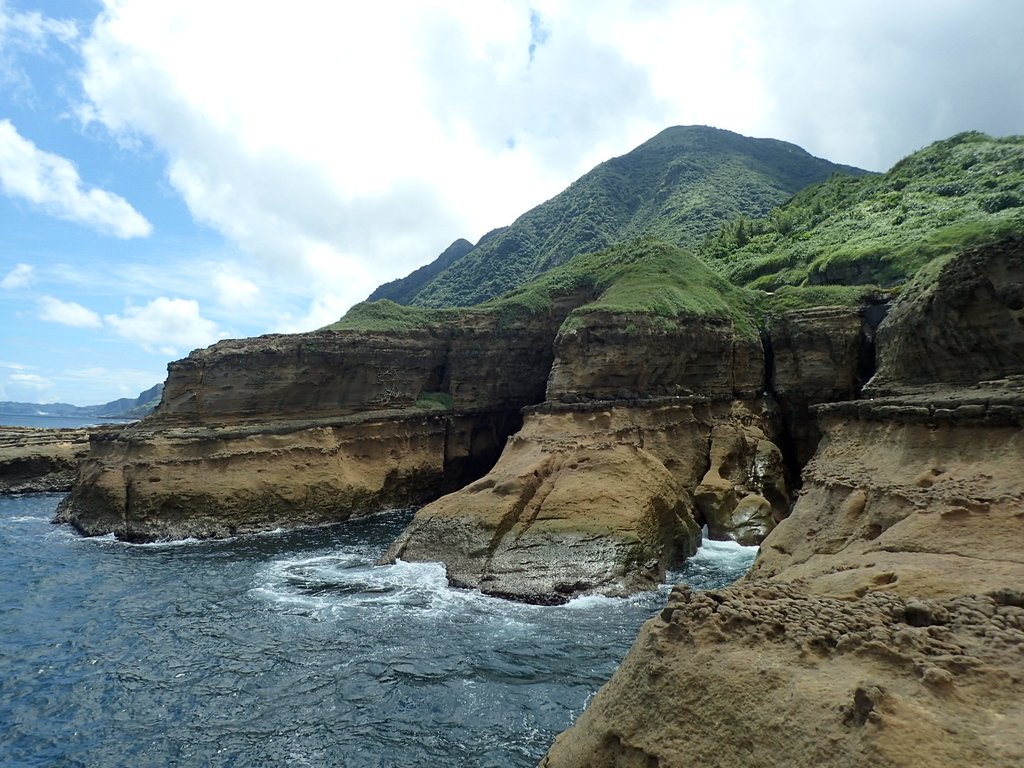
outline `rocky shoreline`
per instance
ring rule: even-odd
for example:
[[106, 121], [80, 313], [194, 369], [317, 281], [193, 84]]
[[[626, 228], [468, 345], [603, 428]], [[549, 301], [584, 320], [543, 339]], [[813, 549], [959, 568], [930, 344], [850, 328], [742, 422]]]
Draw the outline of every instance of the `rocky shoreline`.
[[95, 434], [108, 434], [120, 430], [121, 426], [110, 425], [85, 428], [43, 428], [4, 426], [0, 427], [0, 494], [47, 492], [69, 492], [74, 483], [80, 465], [90, 452], [90, 437]]

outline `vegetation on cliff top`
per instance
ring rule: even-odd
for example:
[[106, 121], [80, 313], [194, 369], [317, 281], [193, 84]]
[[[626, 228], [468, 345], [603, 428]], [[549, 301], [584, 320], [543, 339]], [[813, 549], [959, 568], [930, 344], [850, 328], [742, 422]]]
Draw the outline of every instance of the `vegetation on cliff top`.
[[419, 306], [469, 306], [496, 297], [579, 255], [596, 252], [611, 245], [647, 235], [677, 246], [692, 247], [723, 224], [740, 216], [762, 217], [797, 191], [838, 171], [857, 174], [864, 172], [816, 158], [794, 145], [771, 139], [754, 139], [711, 127], [693, 126], [668, 128], [627, 154], [604, 162], [550, 200], [525, 213], [510, 226], [488, 234], [474, 248], [453, 261], [442, 255], [445, 267], [435, 270], [436, 264], [375, 291], [373, 296]]
[[426, 308], [400, 305], [388, 300], [365, 302], [355, 306], [339, 322], [327, 327], [334, 330], [405, 330], [460, 322], [472, 316], [492, 316], [502, 325], [528, 321], [533, 317], [549, 314], [557, 304], [571, 310], [565, 323], [578, 324], [586, 313], [602, 311], [643, 316], [663, 325], [682, 317], [695, 317], [731, 322], [744, 334], [757, 333], [751, 319], [757, 301], [753, 292], [734, 286], [690, 253], [676, 246], [649, 238], [610, 247], [596, 253], [579, 256], [498, 298], [467, 308]]
[[724, 226], [701, 246], [697, 252], [735, 284], [771, 291], [785, 285], [841, 285], [874, 284], [889, 286], [904, 282], [932, 259], [1024, 229], [1024, 137], [994, 138], [970, 131], [936, 143], [900, 161], [887, 174], [857, 177], [836, 175], [824, 183], [807, 188], [762, 219], [739, 218]]

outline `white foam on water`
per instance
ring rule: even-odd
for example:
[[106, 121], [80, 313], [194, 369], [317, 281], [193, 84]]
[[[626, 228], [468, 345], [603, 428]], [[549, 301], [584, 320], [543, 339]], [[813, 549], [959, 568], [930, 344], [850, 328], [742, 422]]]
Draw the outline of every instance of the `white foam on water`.
[[287, 612], [299, 606], [305, 607], [317, 618], [342, 618], [364, 610], [421, 617], [427, 619], [462, 617], [467, 621], [484, 621], [492, 633], [520, 633], [540, 607], [521, 605], [485, 595], [478, 591], [452, 587], [448, 584], [445, 567], [442, 563], [397, 561], [389, 565], [374, 565], [363, 553], [337, 552], [322, 556], [280, 560], [261, 570], [250, 594], [257, 599], [280, 607]]
[[731, 560], [731, 561], [748, 559], [752, 561], [758, 552], [759, 546], [745, 546], [732, 541], [718, 541], [704, 538], [697, 552], [693, 557], [708, 560]]

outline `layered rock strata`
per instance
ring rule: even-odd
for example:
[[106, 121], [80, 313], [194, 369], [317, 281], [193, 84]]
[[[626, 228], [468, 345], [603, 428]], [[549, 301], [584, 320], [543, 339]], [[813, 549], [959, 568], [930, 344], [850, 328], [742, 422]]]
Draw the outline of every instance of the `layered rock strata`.
[[[600, 311], [574, 316], [558, 334], [545, 405], [528, 411], [522, 430], [510, 440], [496, 466], [482, 479], [419, 510], [413, 522], [389, 550], [386, 560], [444, 561], [450, 582], [497, 595], [535, 602], [559, 602], [584, 593], [622, 594], [657, 586], [670, 568], [694, 552], [704, 523], [714, 537], [758, 542], [788, 511], [788, 493], [781, 452], [772, 440], [770, 416], [761, 395], [765, 380], [764, 357], [758, 335], [728, 321], [685, 316], [673, 322], [634, 314]], [[675, 394], [697, 390], [706, 393], [702, 398]]]
[[90, 433], [107, 433], [120, 427], [107, 426], [101, 427], [74, 429], [44, 429], [24, 427], [0, 427], [0, 493], [53, 492], [66, 492], [71, 488], [80, 464], [88, 454]]
[[95, 440], [74, 487], [57, 516], [88, 534], [114, 533], [121, 538], [143, 540], [191, 536], [212, 537], [285, 526], [331, 522], [393, 506], [418, 505], [477, 478], [495, 462], [506, 439], [521, 425], [520, 408], [543, 398], [555, 331], [568, 309], [561, 314], [541, 314], [523, 322], [503, 322], [496, 316], [474, 315], [430, 329], [380, 332], [330, 331], [222, 342], [171, 365], [161, 405], [151, 417], [113, 437]]
[[[621, 668], [570, 730], [559, 737], [542, 764], [546, 768], [621, 766], [759, 765], [874, 766], [1007, 766], [1024, 764], [1024, 540], [1024, 379], [1017, 309], [1024, 258], [1018, 239], [975, 250], [950, 259], [902, 296], [878, 331], [880, 368], [870, 391], [898, 394], [816, 407], [822, 438], [812, 461], [804, 469], [801, 493], [792, 513], [767, 536], [749, 576], [732, 587], [699, 595], [677, 586], [662, 614], [646, 624]], [[916, 356], [929, 378], [900, 355]]]

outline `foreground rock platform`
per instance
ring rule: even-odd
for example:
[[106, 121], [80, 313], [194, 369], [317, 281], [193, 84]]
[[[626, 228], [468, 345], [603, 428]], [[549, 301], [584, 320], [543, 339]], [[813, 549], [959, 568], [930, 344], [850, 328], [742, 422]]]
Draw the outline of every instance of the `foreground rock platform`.
[[698, 594], [676, 586], [662, 614], [645, 624], [628, 658], [571, 729], [557, 738], [541, 768], [680, 768], [698, 765], [711, 768], [812, 766], [904, 768], [911, 766], [1012, 766], [1024, 764], [1024, 697], [1019, 696], [1024, 677], [1024, 592], [1004, 590], [985, 595], [933, 599], [907, 598], [891, 591], [877, 591], [852, 601], [817, 595], [788, 584], [745, 583], [722, 590]]

